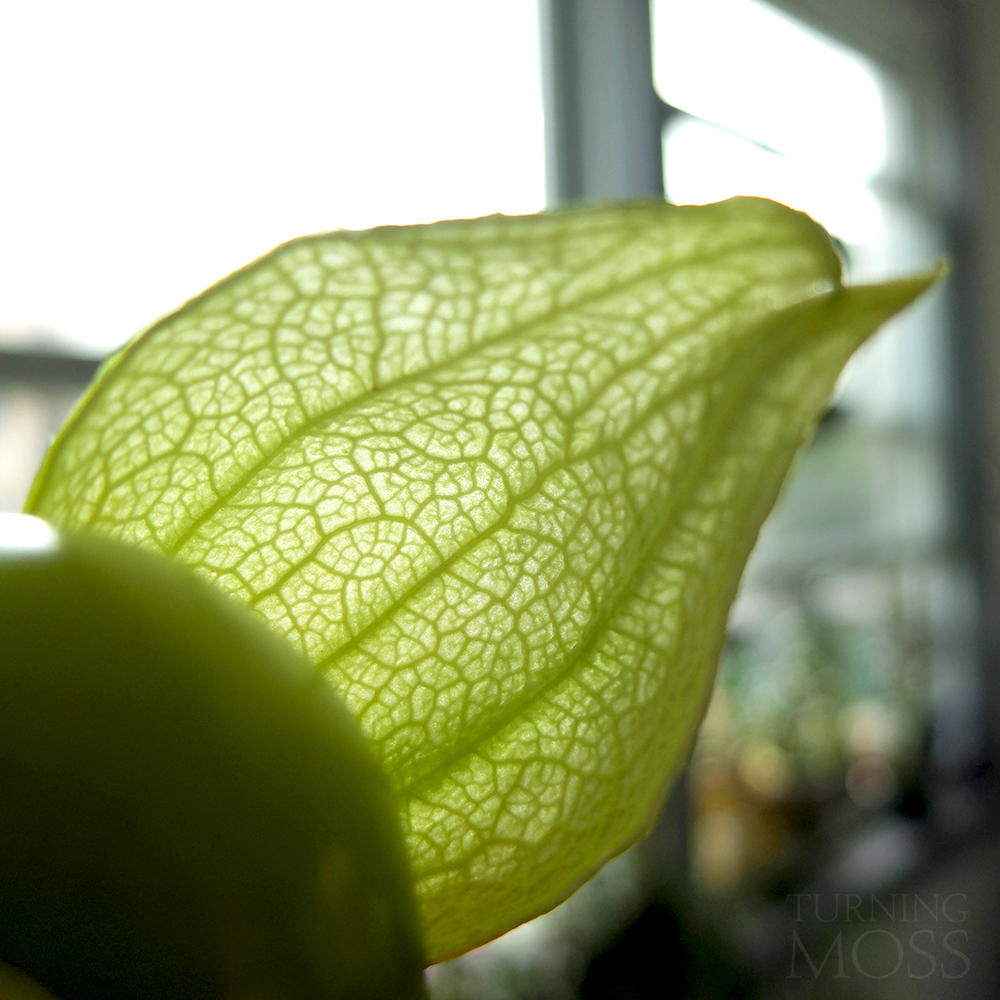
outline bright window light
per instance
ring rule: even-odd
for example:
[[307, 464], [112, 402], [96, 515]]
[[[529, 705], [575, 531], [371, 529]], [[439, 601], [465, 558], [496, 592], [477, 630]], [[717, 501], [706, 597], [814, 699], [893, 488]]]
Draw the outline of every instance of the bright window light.
[[878, 73], [866, 59], [768, 6], [751, 0], [654, 0], [654, 76], [657, 89], [667, 103], [796, 159], [815, 163], [832, 172], [861, 180], [875, 174], [884, 163], [886, 152], [885, 103]]
[[166, 5], [113, 0], [35, 0], [3, 5], [0, 21], [0, 341], [37, 343], [47, 337], [100, 355], [222, 276], [289, 238], [317, 231], [539, 210], [544, 206], [543, 132], [535, 0], [375, 0], [289, 0], [279, 5], [251, 0], [180, 0]]

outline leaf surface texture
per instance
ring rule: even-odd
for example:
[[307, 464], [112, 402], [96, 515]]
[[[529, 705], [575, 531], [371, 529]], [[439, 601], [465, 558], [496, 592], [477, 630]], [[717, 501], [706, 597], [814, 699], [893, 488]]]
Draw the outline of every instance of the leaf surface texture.
[[821, 411], [846, 358], [881, 322], [921, 292], [929, 279], [845, 290], [828, 236], [805, 216], [766, 200], [736, 199], [701, 208], [639, 205], [306, 237], [278, 248], [151, 327], [108, 364], [50, 452], [28, 506], [63, 527], [96, 531], [173, 554], [255, 610], [317, 663], [355, 713], [398, 790], [431, 959], [454, 955], [551, 906], [648, 828], [690, 743], [710, 690], [729, 606], [748, 554], [794, 455]]

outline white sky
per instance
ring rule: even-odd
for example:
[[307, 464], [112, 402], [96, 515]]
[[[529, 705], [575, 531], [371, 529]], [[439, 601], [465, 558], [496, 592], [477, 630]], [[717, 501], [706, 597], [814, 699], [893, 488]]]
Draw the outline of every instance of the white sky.
[[286, 239], [316, 231], [429, 221], [442, 218], [539, 211], [545, 202], [536, 0], [267, 0], [176, 0], [168, 4], [115, 0], [23, 0], [0, 5], [0, 337], [10, 343], [43, 329], [55, 340], [102, 354], [211, 283]]

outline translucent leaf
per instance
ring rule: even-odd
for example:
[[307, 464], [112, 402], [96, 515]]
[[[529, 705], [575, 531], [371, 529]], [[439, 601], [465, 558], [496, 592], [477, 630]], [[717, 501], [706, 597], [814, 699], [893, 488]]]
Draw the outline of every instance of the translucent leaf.
[[847, 357], [872, 330], [926, 287], [930, 278], [845, 291], [830, 240], [810, 219], [772, 202], [740, 199], [701, 208], [643, 205], [309, 237], [284, 245], [155, 324], [109, 364], [54, 446], [34, 489], [29, 509], [64, 526], [90, 529], [174, 554], [252, 608], [309, 654], [355, 711], [399, 792], [430, 957], [454, 955], [551, 906], [648, 828], [691, 741], [712, 682], [729, 604], [762, 520]]

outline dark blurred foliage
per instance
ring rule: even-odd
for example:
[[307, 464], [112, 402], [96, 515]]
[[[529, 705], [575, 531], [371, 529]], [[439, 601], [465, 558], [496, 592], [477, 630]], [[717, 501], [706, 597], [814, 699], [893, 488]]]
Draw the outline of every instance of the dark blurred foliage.
[[620, 933], [589, 962], [579, 995], [582, 1000], [657, 1000], [669, 995], [697, 1000], [752, 1000], [760, 995], [758, 980], [752, 972], [734, 963], [731, 950], [711, 926], [694, 916], [691, 910], [665, 897], [652, 900], [630, 926]]

